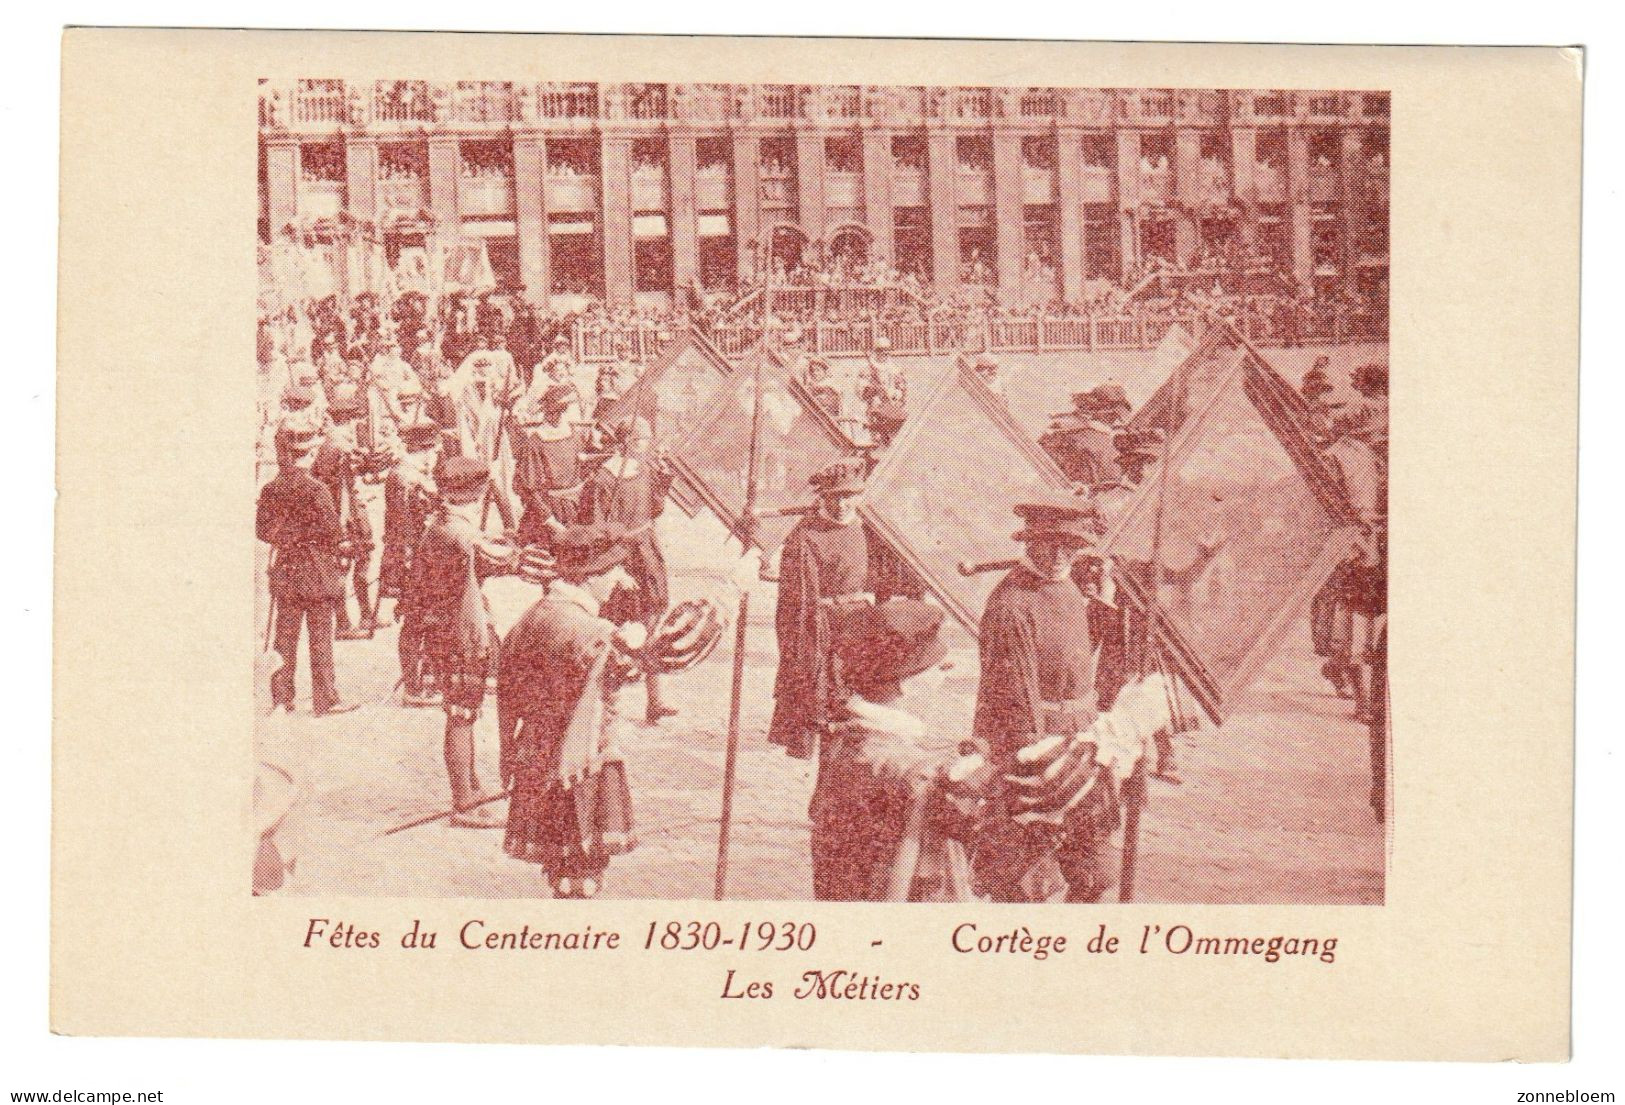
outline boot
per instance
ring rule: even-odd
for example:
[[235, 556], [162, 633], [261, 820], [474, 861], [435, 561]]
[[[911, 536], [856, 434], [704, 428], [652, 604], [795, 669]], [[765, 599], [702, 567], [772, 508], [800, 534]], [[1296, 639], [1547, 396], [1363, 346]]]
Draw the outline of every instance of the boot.
[[497, 828], [505, 826], [505, 818], [492, 812], [488, 807], [479, 805], [483, 795], [479, 794], [473, 768], [474, 754], [472, 721], [447, 718], [443, 750], [454, 810], [450, 823], [453, 827], [474, 828]]

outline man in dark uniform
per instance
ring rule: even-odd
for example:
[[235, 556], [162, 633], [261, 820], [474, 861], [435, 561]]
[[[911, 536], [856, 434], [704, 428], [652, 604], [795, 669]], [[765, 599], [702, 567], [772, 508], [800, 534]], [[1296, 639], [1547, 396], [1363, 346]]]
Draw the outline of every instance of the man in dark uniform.
[[311, 473], [327, 486], [337, 507], [348, 545], [347, 561], [342, 565], [347, 590], [353, 590], [358, 610], [357, 621], [351, 626], [348, 597], [342, 597], [337, 609], [339, 640], [369, 639], [373, 634], [375, 611], [371, 602], [371, 585], [368, 576], [372, 550], [374, 546], [372, 528], [365, 506], [357, 495], [357, 479], [362, 473], [377, 471], [377, 459], [361, 451], [357, 439], [357, 423], [365, 409], [357, 399], [345, 399], [329, 408], [330, 425], [328, 433], [315, 458]]
[[439, 427], [431, 421], [405, 425], [399, 433], [405, 454], [386, 476], [383, 552], [380, 575], [380, 597], [395, 597], [399, 629], [398, 650], [405, 700], [408, 705], [427, 705], [431, 701], [425, 693], [424, 680], [426, 658], [424, 654], [421, 610], [409, 586], [414, 550], [438, 504], [438, 492], [433, 478], [441, 437]]
[[329, 488], [309, 473], [317, 451], [317, 435], [307, 428], [289, 427], [278, 432], [277, 443], [279, 474], [261, 490], [257, 506], [256, 531], [258, 539], [274, 546], [269, 576], [270, 595], [275, 607], [274, 647], [283, 662], [271, 679], [272, 708], [294, 709], [298, 643], [302, 624], [308, 629], [314, 712], [319, 716], [347, 712], [355, 707], [340, 700], [336, 687], [333, 660], [334, 611], [343, 594], [339, 561], [346, 541]]
[[[1019, 750], [1050, 735], [1074, 735], [1087, 729], [1097, 717], [1094, 652], [1089, 631], [1089, 601], [1070, 576], [1075, 557], [1094, 544], [1097, 520], [1087, 502], [1060, 500], [1019, 504], [1015, 509], [1026, 525], [1013, 538], [1026, 544], [1025, 554], [991, 593], [979, 626], [981, 670], [972, 734], [1001, 776], [1014, 770]], [[978, 845], [974, 873], [982, 890], [997, 901], [1023, 901], [1034, 895], [1027, 876], [1052, 853], [1066, 882], [1068, 901], [1097, 901], [1112, 880], [1105, 854], [1121, 813], [1110, 780], [1096, 787], [1058, 826], [1016, 823], [1010, 816], [995, 820]]]
[[482, 789], [476, 772], [473, 727], [479, 715], [497, 649], [495, 626], [479, 582], [490, 576], [516, 571], [519, 552], [507, 544], [487, 537], [482, 531], [480, 515], [490, 473], [483, 461], [468, 457], [451, 457], [440, 465], [436, 479], [445, 509], [431, 520], [415, 547], [408, 588], [422, 611], [424, 644], [441, 696], [446, 717], [443, 754], [454, 806], [452, 826], [478, 828], [502, 827], [504, 820], [487, 808], [490, 798]]
[[775, 618], [779, 655], [769, 739], [796, 758], [810, 758], [834, 707], [844, 700], [837, 657], [832, 654], [835, 624], [843, 611], [855, 604], [871, 604], [869, 543], [856, 507], [863, 491], [862, 461], [842, 461], [820, 470], [810, 480], [818, 497], [818, 507], [801, 518], [788, 534], [781, 553], [779, 590]]
[[549, 544], [558, 531], [576, 520], [579, 494], [582, 488], [581, 434], [565, 417], [577, 395], [573, 387], [563, 383], [544, 384], [535, 398], [522, 399], [513, 412], [519, 427], [513, 437], [514, 463], [514, 490], [521, 506], [518, 534], [522, 544]]

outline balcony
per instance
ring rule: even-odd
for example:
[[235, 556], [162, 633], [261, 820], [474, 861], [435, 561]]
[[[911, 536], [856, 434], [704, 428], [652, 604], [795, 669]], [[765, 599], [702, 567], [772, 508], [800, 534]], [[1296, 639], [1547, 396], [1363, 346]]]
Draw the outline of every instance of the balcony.
[[759, 116], [772, 119], [794, 119], [800, 117], [800, 89], [794, 85], [767, 85], [754, 87], [756, 112]]
[[515, 120], [513, 85], [509, 82], [461, 81], [454, 85], [451, 104], [451, 118], [456, 124], [470, 126], [507, 125]]
[[428, 81], [378, 81], [373, 84], [372, 119], [374, 124], [384, 127], [401, 127], [433, 124], [435, 117], [434, 105]]
[[1176, 94], [1170, 90], [1147, 90], [1138, 92], [1125, 93], [1128, 120], [1137, 125], [1154, 127], [1165, 126], [1175, 121], [1178, 105]]
[[782, 176], [769, 177], [765, 176], [760, 180], [760, 201], [764, 206], [785, 207], [793, 205], [795, 201], [795, 183], [793, 178]]
[[1052, 170], [1027, 166], [1023, 168], [1022, 193], [1022, 203], [1032, 205], [1049, 204], [1055, 202], [1055, 177]]
[[1054, 89], [1042, 88], [1031, 88], [1023, 91], [1019, 97], [1018, 109], [1020, 117], [1026, 119], [1048, 119], [1058, 114], [1058, 98]]
[[1059, 113], [1070, 122], [1096, 126], [1107, 126], [1113, 122], [1115, 113], [1115, 101], [1111, 91], [1100, 89], [1063, 89], [1057, 91]]
[[928, 202], [927, 173], [914, 169], [894, 169], [892, 177], [892, 197], [894, 206], [905, 207], [925, 206]]
[[296, 82], [292, 116], [293, 125], [299, 129], [320, 129], [345, 123], [348, 119], [347, 100], [343, 81], [328, 79], [303, 79]]
[[950, 120], [964, 122], [979, 122], [991, 119], [993, 112], [993, 100], [991, 88], [958, 88], [949, 90], [947, 106], [947, 115]]
[[1293, 97], [1291, 93], [1282, 90], [1262, 93], [1248, 94], [1238, 94], [1238, 117], [1256, 122], [1281, 122], [1291, 119], [1294, 113]]
[[673, 86], [673, 114], [675, 118], [696, 122], [722, 122], [733, 118], [735, 102], [733, 87], [729, 85], [712, 83], [680, 85]]
[[1081, 171], [1081, 203], [1112, 203], [1115, 172], [1109, 167], [1085, 165]]
[[345, 187], [342, 182], [321, 180], [314, 181], [306, 180], [297, 185], [296, 208], [299, 218], [311, 220], [337, 217], [344, 206]]
[[818, 113], [824, 120], [833, 123], [855, 123], [863, 117], [863, 99], [861, 86], [827, 86], [815, 90]]
[[667, 209], [667, 175], [663, 168], [652, 169], [640, 168], [631, 173], [631, 196], [634, 211], [663, 211]]
[[955, 188], [956, 202], [962, 206], [984, 206], [993, 203], [992, 173], [988, 171], [959, 169], [956, 174]]
[[568, 173], [549, 173], [546, 182], [546, 203], [549, 212], [570, 213], [597, 212], [600, 200], [600, 178], [596, 175]]
[[512, 217], [515, 211], [515, 191], [513, 178], [500, 176], [464, 177], [459, 179], [458, 190], [459, 213], [464, 217]]
[[1303, 93], [1308, 117], [1311, 122], [1342, 122], [1348, 114], [1349, 104], [1347, 98], [1341, 93]]
[[1182, 90], [1177, 93], [1177, 110], [1179, 122], [1186, 125], [1201, 126], [1220, 126], [1228, 120], [1228, 100], [1225, 92], [1214, 90]]
[[537, 86], [537, 114], [539, 118], [549, 120], [595, 120], [600, 112], [598, 87], [596, 83], [582, 82], [544, 83]]
[[420, 177], [398, 177], [378, 180], [378, 202], [381, 211], [416, 212], [428, 207], [428, 199], [425, 181]]
[[825, 202], [828, 207], [858, 208], [863, 205], [862, 173], [848, 172], [826, 172], [824, 179]]
[[928, 100], [925, 88], [917, 86], [898, 86], [894, 87], [872, 87], [866, 91], [870, 116], [883, 121], [898, 123], [917, 123], [927, 118]]

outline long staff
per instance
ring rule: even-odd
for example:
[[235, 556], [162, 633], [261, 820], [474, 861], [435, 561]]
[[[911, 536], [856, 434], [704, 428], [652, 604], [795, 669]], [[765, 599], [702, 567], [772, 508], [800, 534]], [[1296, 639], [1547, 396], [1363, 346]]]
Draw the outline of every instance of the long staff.
[[[750, 592], [743, 588], [740, 595], [736, 622], [727, 741], [713, 898], [720, 901], [725, 898], [729, 842], [739, 740], [741, 703]], [[749, 551], [753, 539], [758, 481], [757, 474], [761, 410], [762, 356], [755, 358], [745, 506], [739, 521], [738, 534], [745, 552]]]

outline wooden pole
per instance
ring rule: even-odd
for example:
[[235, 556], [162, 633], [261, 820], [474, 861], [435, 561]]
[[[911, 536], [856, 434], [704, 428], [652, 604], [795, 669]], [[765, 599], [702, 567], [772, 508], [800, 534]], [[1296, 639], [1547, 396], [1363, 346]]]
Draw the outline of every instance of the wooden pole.
[[[721, 810], [719, 820], [718, 848], [714, 879], [714, 898], [719, 901], [725, 899], [733, 797], [737, 768], [742, 692], [750, 594], [748, 590], [742, 590], [737, 613]], [[746, 498], [738, 535], [745, 553], [749, 553], [754, 537], [758, 458], [761, 411], [762, 355], [758, 352], [754, 363], [751, 424], [746, 485]]]

